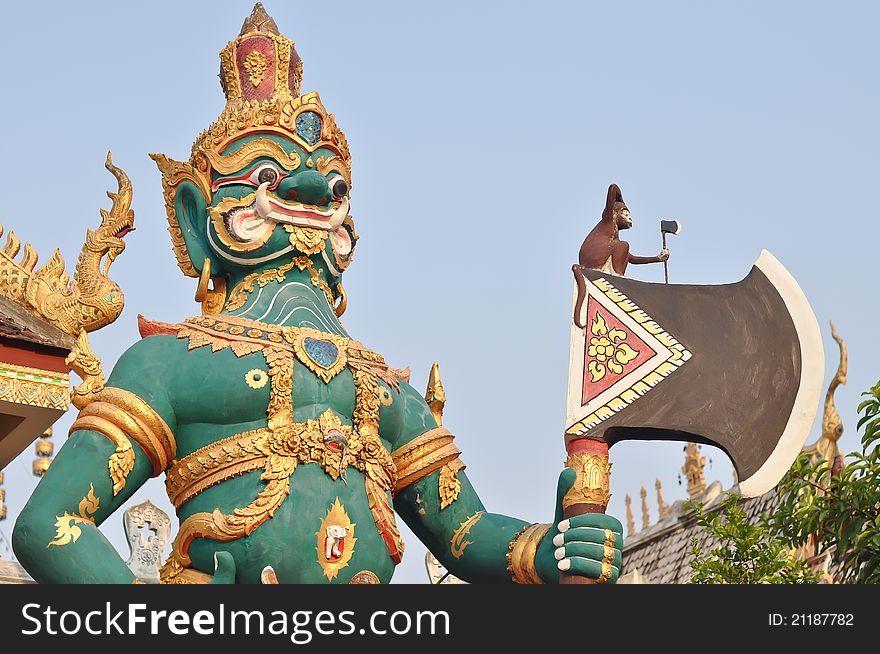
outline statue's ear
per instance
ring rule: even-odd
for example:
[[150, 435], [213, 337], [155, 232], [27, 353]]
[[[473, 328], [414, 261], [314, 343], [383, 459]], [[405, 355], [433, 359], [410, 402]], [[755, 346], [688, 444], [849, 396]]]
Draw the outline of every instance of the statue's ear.
[[[178, 226], [186, 247], [191, 263], [196, 270], [200, 271], [203, 266], [205, 258], [209, 256], [208, 244], [206, 231], [207, 225], [207, 203], [201, 191], [191, 181], [183, 181], [177, 188], [174, 203]], [[212, 270], [216, 271], [217, 269], [214, 261], [212, 261]]]
[[172, 239], [172, 245], [180, 268], [187, 276], [198, 277], [203, 267], [206, 258], [210, 258], [212, 275], [221, 272], [219, 262], [211, 256], [206, 232], [208, 214], [207, 209], [209, 198], [209, 182], [189, 163], [175, 161], [161, 154], [151, 154], [161, 172], [169, 229]]

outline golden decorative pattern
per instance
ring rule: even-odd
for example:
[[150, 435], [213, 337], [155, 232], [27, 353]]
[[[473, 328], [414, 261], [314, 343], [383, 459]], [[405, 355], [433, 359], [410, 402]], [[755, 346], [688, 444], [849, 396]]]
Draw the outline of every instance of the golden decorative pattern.
[[64, 411], [68, 408], [70, 403], [69, 374], [22, 366], [3, 362], [0, 366], [0, 400], [13, 403], [54, 409]]
[[456, 529], [450, 542], [450, 549], [452, 556], [457, 559], [461, 557], [468, 546], [474, 542], [470, 540], [466, 540], [466, 537], [475, 524], [484, 516], [484, 511], [479, 511], [462, 522], [457, 530]]
[[329, 232], [321, 229], [301, 226], [284, 223], [283, 226], [289, 237], [289, 243], [300, 252], [306, 255], [313, 255], [321, 253], [324, 249], [324, 242], [329, 236]]
[[81, 500], [78, 508], [79, 515], [66, 512], [60, 516], [56, 516], [56, 538], [47, 544], [47, 548], [54, 546], [63, 546], [69, 543], [77, 541], [81, 534], [81, 528], [76, 524], [95, 524], [92, 516], [100, 509], [100, 499], [95, 496], [93, 484], [90, 484], [90, 489], [87, 495]]
[[569, 455], [566, 461], [566, 466], [575, 470], [576, 474], [575, 482], [563, 498], [562, 504], [563, 508], [568, 508], [572, 505], [586, 503], [607, 506], [611, 496], [610, 489], [610, 476], [611, 464], [606, 456], [595, 455], [584, 452], [580, 452]]
[[243, 63], [245, 69], [248, 74], [249, 80], [252, 86], [256, 88], [262, 83], [265, 71], [268, 65], [264, 56], [258, 51], [252, 50], [246, 57]]
[[[284, 336], [293, 347], [295, 353], [300, 362], [326, 384], [346, 367], [347, 361], [346, 353], [349, 339], [338, 335], [329, 334], [308, 328], [301, 327], [294, 331], [284, 331]], [[337, 358], [333, 363], [326, 367], [311, 357], [304, 344], [307, 339], [331, 342], [337, 350]]]
[[[391, 456], [394, 461], [397, 471], [397, 482], [394, 489], [395, 494], [404, 488], [440, 469], [457, 459], [461, 452], [453, 443], [454, 436], [446, 429], [442, 427], [437, 427], [417, 437], [394, 451]], [[460, 466], [454, 472], [464, 468], [464, 464], [459, 461]]]
[[70, 434], [78, 430], [87, 430], [94, 431], [103, 435], [111, 441], [116, 447], [115, 451], [111, 454], [108, 460], [108, 468], [110, 477], [113, 484], [113, 493], [114, 497], [124, 488], [127, 476], [134, 467], [135, 459], [135, 453], [125, 432], [115, 424], [103, 417], [95, 415], [80, 416], [70, 427]]
[[544, 583], [538, 574], [535, 567], [535, 559], [538, 546], [553, 525], [537, 523], [524, 527], [514, 538], [510, 543], [506, 557], [507, 563], [507, 569], [515, 583], [524, 584], [540, 584]]
[[103, 373], [101, 361], [91, 350], [90, 343], [86, 332], [82, 329], [73, 348], [65, 359], [65, 363], [83, 380], [81, 384], [75, 387], [70, 394], [71, 400], [76, 408], [81, 409], [90, 402], [95, 394], [104, 388], [106, 381]]
[[251, 388], [257, 390], [263, 388], [268, 383], [269, 378], [265, 371], [256, 368], [248, 371], [245, 375], [245, 383]]
[[363, 570], [353, 575], [348, 584], [356, 584], [365, 585], [380, 584], [381, 582], [378, 576], [373, 572], [369, 570]]
[[365, 488], [371, 513], [378, 531], [385, 543], [392, 561], [396, 564], [401, 563], [405, 547], [404, 543], [397, 525], [394, 513], [388, 498], [388, 490], [382, 488], [373, 477], [367, 476], [365, 480]]
[[[326, 515], [321, 521], [319, 529], [316, 533], [317, 541], [317, 559], [324, 572], [324, 576], [331, 582], [337, 575], [339, 571], [348, 565], [353, 555], [355, 545], [358, 539], [354, 536], [356, 524], [352, 523], [339, 498], [337, 497]], [[345, 535], [341, 537], [339, 547], [340, 551], [338, 557], [333, 554], [331, 544], [326, 541], [333, 539], [332, 530], [341, 530]], [[328, 548], [331, 552], [328, 558]]]
[[267, 139], [257, 139], [244, 144], [232, 153], [220, 155], [212, 151], [205, 152], [205, 156], [215, 171], [222, 175], [226, 175], [240, 171], [252, 162], [261, 157], [266, 157], [275, 161], [288, 170], [293, 171], [300, 167], [301, 158], [296, 151], [286, 152], [277, 142]]
[[[104, 166], [117, 179], [117, 192], [107, 192], [112, 204], [109, 210], [101, 209], [102, 222], [97, 229], [88, 231], [78, 259], [72, 283], [61, 253], [57, 249], [43, 267], [36, 268], [38, 256], [30, 244], [25, 244], [21, 260], [15, 261], [20, 249], [20, 241], [11, 231], [0, 253], [0, 294], [12, 300], [71, 336], [78, 336], [82, 330], [90, 332], [112, 323], [120, 314], [124, 305], [122, 292], [118, 285], [107, 277], [110, 266], [125, 248], [124, 235], [134, 224], [134, 214], [131, 209], [132, 187], [130, 180], [124, 171], [113, 165], [109, 152]], [[0, 225], [0, 236], [4, 232]]]
[[443, 510], [458, 498], [461, 490], [461, 483], [457, 477], [457, 472], [467, 467], [460, 459], [456, 458], [445, 465], [441, 468], [438, 484], [438, 489], [441, 502], [440, 509]]

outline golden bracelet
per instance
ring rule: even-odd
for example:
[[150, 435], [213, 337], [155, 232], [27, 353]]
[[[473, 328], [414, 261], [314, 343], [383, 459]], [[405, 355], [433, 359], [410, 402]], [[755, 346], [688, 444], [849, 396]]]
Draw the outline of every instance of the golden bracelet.
[[[442, 427], [437, 427], [426, 432], [394, 451], [391, 455], [397, 471], [397, 478], [394, 488], [395, 493], [438, 470], [458, 458], [461, 452], [453, 443], [454, 436], [446, 429]], [[454, 472], [464, 468], [464, 464], [460, 464]]]
[[113, 496], [117, 495], [125, 486], [127, 476], [134, 467], [135, 458], [133, 449], [129, 440], [124, 431], [112, 422], [102, 417], [95, 415], [79, 417], [70, 428], [70, 433], [79, 430], [89, 430], [97, 432], [109, 439], [116, 447], [115, 451], [111, 454], [108, 460], [108, 467], [111, 480], [113, 484]]
[[538, 574], [535, 567], [535, 559], [538, 545], [553, 525], [549, 524], [536, 523], [527, 526], [520, 531], [509, 544], [507, 556], [507, 568], [513, 581], [520, 584], [540, 584], [544, 583]]

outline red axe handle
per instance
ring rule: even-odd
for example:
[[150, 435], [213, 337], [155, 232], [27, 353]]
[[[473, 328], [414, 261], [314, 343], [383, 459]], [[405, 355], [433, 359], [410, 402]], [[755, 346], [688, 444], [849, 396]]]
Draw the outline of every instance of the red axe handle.
[[[611, 465], [608, 458], [608, 444], [600, 440], [585, 438], [577, 438], [569, 441], [566, 445], [567, 455], [566, 466], [575, 470], [577, 476], [573, 485], [563, 498], [563, 517], [567, 518], [588, 513], [604, 513], [610, 498], [610, 471]], [[560, 572], [560, 584], [592, 584], [597, 582], [588, 578]]]

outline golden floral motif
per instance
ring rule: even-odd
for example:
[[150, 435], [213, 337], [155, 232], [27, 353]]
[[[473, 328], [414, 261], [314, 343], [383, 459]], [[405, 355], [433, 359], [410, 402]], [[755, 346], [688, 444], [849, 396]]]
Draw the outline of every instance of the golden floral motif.
[[60, 516], [56, 516], [56, 538], [47, 544], [47, 548], [53, 546], [62, 546], [77, 541], [81, 534], [81, 528], [76, 524], [95, 524], [93, 516], [100, 508], [100, 499], [95, 496], [93, 484], [90, 484], [90, 489], [87, 495], [83, 497], [78, 507], [79, 515], [66, 512]]
[[269, 379], [267, 373], [260, 369], [252, 369], [245, 374], [245, 381], [249, 387], [256, 390], [265, 387]]
[[454, 502], [459, 496], [461, 489], [461, 483], [456, 474], [461, 470], [465, 468], [465, 464], [457, 457], [442, 467], [440, 473], [438, 483], [438, 491], [441, 502], [440, 509], [442, 510]]
[[0, 366], [0, 400], [32, 406], [36, 406], [64, 411], [68, 408], [70, 403], [69, 374], [16, 365], [3, 362]]
[[262, 83], [265, 71], [268, 65], [264, 56], [258, 50], [252, 50], [246, 57], [243, 64], [245, 69], [248, 74], [249, 81], [254, 88], [258, 87]]
[[623, 372], [623, 366], [637, 358], [639, 352], [626, 343], [627, 333], [623, 330], [616, 328], [609, 329], [601, 313], [597, 313], [595, 318], [591, 325], [590, 330], [592, 334], [588, 348], [589, 363], [588, 368], [594, 383], [603, 379], [609, 371], [618, 375]]

